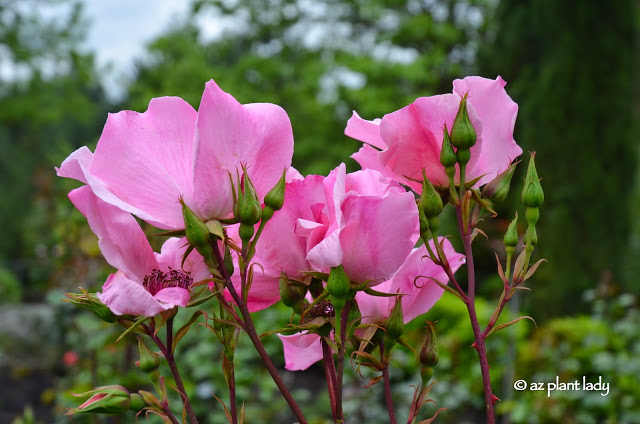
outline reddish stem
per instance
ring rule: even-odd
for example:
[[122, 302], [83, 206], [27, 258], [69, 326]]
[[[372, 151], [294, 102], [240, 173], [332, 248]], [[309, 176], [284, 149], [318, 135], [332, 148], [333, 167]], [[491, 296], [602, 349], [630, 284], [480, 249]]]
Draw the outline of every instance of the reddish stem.
[[343, 396], [343, 386], [344, 364], [346, 345], [346, 330], [351, 302], [347, 301], [341, 313], [340, 326], [340, 344], [338, 349], [337, 368], [336, 400], [336, 409], [335, 424], [344, 423], [344, 419], [342, 406]]
[[[392, 397], [388, 367], [387, 364], [382, 370], [383, 382], [384, 380], [385, 395], [389, 416], [390, 420], [390, 424], [396, 424], [396, 421]], [[384, 345], [382, 339], [380, 342], [380, 352], [381, 360], [384, 361]]]
[[[249, 337], [276, 385], [285, 399], [300, 424], [308, 424], [308, 423], [302, 412], [290, 393], [282, 379], [279, 375], [276, 368], [261, 342], [254, 325], [249, 311], [247, 305], [242, 301], [233, 284], [223, 264], [223, 260], [217, 242], [211, 243], [215, 258], [217, 262], [219, 271], [227, 283], [227, 288], [238, 308], [239, 308], [244, 322], [241, 324]], [[241, 287], [244, 287], [245, 282], [241, 282]]]
[[488, 424], [495, 424], [494, 397], [491, 385], [489, 367], [486, 350], [484, 336], [480, 328], [475, 307], [475, 272], [474, 261], [471, 243], [471, 227], [466, 235], [463, 230], [462, 214], [460, 208], [457, 208], [458, 225], [462, 238], [466, 259], [468, 279], [468, 302], [466, 303], [475, 339], [474, 347], [477, 351], [479, 358], [483, 383], [485, 399], [485, 404]]
[[325, 340], [321, 339], [322, 348], [323, 352], [323, 359], [329, 397], [332, 415], [333, 418], [336, 419], [336, 387], [337, 383], [336, 376], [336, 372], [333, 357], [333, 353], [331, 349]]

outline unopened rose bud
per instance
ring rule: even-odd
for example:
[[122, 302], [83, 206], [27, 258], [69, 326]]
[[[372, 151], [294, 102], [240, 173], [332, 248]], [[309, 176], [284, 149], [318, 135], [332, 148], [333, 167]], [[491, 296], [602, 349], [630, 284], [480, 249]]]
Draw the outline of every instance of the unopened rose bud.
[[279, 286], [280, 296], [282, 301], [285, 306], [293, 308], [295, 306], [304, 299], [307, 291], [305, 286], [291, 282], [284, 274], [279, 280]]
[[280, 179], [274, 187], [265, 195], [264, 202], [265, 206], [270, 207], [274, 211], [280, 210], [284, 204], [286, 183], [285, 178], [286, 170], [282, 175]]
[[426, 176], [424, 169], [423, 170], [423, 184], [421, 196], [418, 205], [419, 209], [423, 210], [426, 217], [429, 218], [439, 216], [443, 209], [443, 202], [441, 196], [431, 183]]
[[510, 223], [503, 239], [503, 242], [506, 247], [514, 247], [517, 245], [519, 238], [518, 234], [517, 229], [518, 216], [516, 211], [515, 217]]
[[194, 247], [205, 259], [205, 261], [209, 261], [213, 253], [212, 249], [209, 243], [210, 237], [210, 231], [204, 222], [199, 218], [195, 214], [184, 202], [181, 197], [180, 202], [182, 206], [183, 217], [185, 225], [185, 231], [186, 237], [190, 245]]
[[245, 169], [242, 177], [242, 181], [238, 183], [238, 189], [237, 200], [234, 209], [234, 216], [243, 224], [252, 226], [259, 222], [261, 218], [261, 206], [254, 188]]
[[504, 202], [508, 195], [510, 188], [511, 182], [517, 163], [513, 162], [504, 172], [500, 174], [490, 182], [483, 187], [482, 193], [483, 197], [490, 199], [493, 202], [497, 204]]
[[150, 373], [158, 369], [160, 365], [160, 362], [157, 354], [153, 352], [147, 347], [142, 338], [143, 337], [138, 337], [138, 345], [140, 357], [139, 366], [142, 371], [146, 373]]
[[440, 161], [442, 165], [446, 168], [453, 168], [457, 162], [457, 157], [452, 145], [451, 141], [447, 127], [445, 122], [443, 133], [443, 141], [440, 154]]
[[467, 94], [465, 94], [460, 102], [459, 109], [456, 115], [451, 131], [451, 142], [457, 149], [469, 149], [476, 144], [477, 135], [469, 117], [467, 107]]
[[404, 321], [401, 298], [398, 296], [395, 303], [390, 315], [385, 322], [384, 327], [389, 338], [396, 341], [401, 337], [404, 332]]
[[[130, 409], [131, 396], [127, 389], [118, 385], [99, 387], [87, 392], [83, 393], [77, 396], [91, 396], [88, 400], [76, 408], [69, 409], [65, 415], [70, 416], [80, 413], [122, 414]], [[139, 404], [138, 399], [136, 399], [136, 406]]]
[[538, 208], [544, 203], [544, 193], [542, 188], [540, 182], [535, 165], [535, 152], [533, 152], [530, 159], [522, 193], [522, 203], [529, 208]]
[[435, 367], [439, 360], [439, 352], [437, 344], [436, 333], [432, 322], [427, 320], [426, 332], [427, 330], [427, 335], [424, 342], [419, 356], [420, 362], [423, 366], [430, 367]]
[[334, 307], [341, 310], [344, 306], [349, 295], [351, 288], [350, 280], [346, 274], [342, 265], [331, 268], [327, 283], [327, 290], [331, 296], [331, 301]]

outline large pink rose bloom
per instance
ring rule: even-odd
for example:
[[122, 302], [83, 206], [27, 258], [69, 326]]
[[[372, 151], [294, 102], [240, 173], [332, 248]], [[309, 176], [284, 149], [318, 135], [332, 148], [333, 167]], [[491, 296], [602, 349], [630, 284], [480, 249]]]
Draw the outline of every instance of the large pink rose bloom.
[[152, 98], [146, 113], [127, 111], [110, 114], [94, 153], [84, 146], [69, 156], [57, 171], [59, 176], [77, 179], [90, 186], [95, 194], [103, 200], [137, 216], [158, 227], [166, 229], [184, 229], [180, 198], [202, 219], [223, 218], [232, 213], [232, 199], [229, 173], [234, 176], [245, 165], [261, 199], [276, 183], [284, 170], [290, 165], [293, 152], [293, 136], [289, 119], [284, 109], [272, 104], [260, 103], [243, 105], [219, 88], [213, 80], [206, 84], [198, 112], [182, 99], [175, 97]]
[[[377, 286], [375, 290], [387, 293], [398, 294], [404, 294], [401, 298], [404, 324], [429, 311], [441, 297], [445, 290], [428, 278], [420, 278], [414, 283], [414, 279], [419, 275], [433, 278], [443, 283], [448, 283], [448, 278], [441, 266], [435, 264], [429, 259], [423, 256], [429, 255], [424, 245], [413, 250], [393, 277]], [[293, 371], [306, 369], [323, 358], [320, 335], [300, 333], [286, 336], [279, 335], [283, 345], [286, 369]], [[362, 316], [362, 322], [383, 325], [391, 313], [396, 301], [397, 297], [378, 297], [369, 295], [363, 292], [358, 292], [355, 297]], [[450, 242], [444, 238], [439, 238], [454, 273], [464, 262], [464, 255], [455, 252]]]
[[70, 200], [87, 219], [92, 230], [99, 238], [99, 246], [107, 262], [119, 271], [110, 275], [97, 296], [115, 315], [129, 314], [151, 317], [176, 306], [185, 306], [190, 298], [190, 285], [194, 282], [202, 280], [210, 276], [202, 257], [195, 250], [188, 256], [183, 266], [182, 261], [187, 245], [186, 239], [170, 238], [163, 245], [160, 253], [154, 253], [144, 233], [132, 215], [98, 198], [87, 185], [69, 192]]
[[374, 121], [363, 120], [355, 111], [348, 123], [344, 134], [366, 143], [353, 157], [363, 167], [377, 170], [386, 176], [394, 178], [420, 193], [423, 168], [431, 183], [448, 187], [448, 178], [439, 160], [443, 137], [444, 124], [451, 130], [462, 96], [468, 93], [468, 113], [477, 134], [477, 143], [471, 150], [471, 158], [466, 169], [466, 180], [481, 177], [476, 186], [485, 184], [507, 169], [511, 162], [522, 153], [522, 149], [516, 144], [513, 135], [518, 106], [504, 90], [506, 84], [500, 76], [493, 80], [473, 76], [455, 80], [453, 84], [453, 93], [419, 98], [412, 104]]

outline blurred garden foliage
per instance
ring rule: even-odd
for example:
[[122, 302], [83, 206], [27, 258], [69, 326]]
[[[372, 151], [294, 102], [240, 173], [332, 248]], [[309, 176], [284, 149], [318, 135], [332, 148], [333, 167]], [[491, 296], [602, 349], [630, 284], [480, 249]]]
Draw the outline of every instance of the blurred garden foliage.
[[[102, 87], [93, 54], [80, 48], [88, 27], [80, 5], [70, 0], [0, 0], [0, 60], [14, 69], [13, 76], [0, 79], [0, 178], [2, 182], [0, 261], [0, 302], [40, 302], [80, 286], [97, 291], [108, 271], [98, 251], [95, 237], [65, 196], [75, 183], [56, 178], [53, 170], [70, 151], [82, 145], [95, 146], [108, 112], [129, 109], [143, 112], [152, 96], [179, 95], [197, 108], [204, 83], [212, 78], [241, 102], [274, 102], [289, 112], [296, 139], [294, 165], [303, 173], [325, 173], [344, 160], [352, 171], [358, 166], [348, 158], [360, 145], [342, 134], [353, 109], [366, 119], [374, 119], [409, 104], [418, 97], [450, 92], [452, 79], [477, 73], [494, 79], [499, 73], [509, 83], [507, 90], [520, 107], [515, 137], [524, 150], [538, 150], [538, 168], [547, 197], [540, 220], [540, 256], [547, 259], [532, 283], [533, 292], [524, 294], [524, 309], [542, 325], [534, 331], [525, 322], [490, 339], [497, 392], [514, 396], [502, 402], [500, 412], [509, 412], [513, 423], [552, 423], [576, 410], [585, 411], [571, 422], [639, 422], [637, 405], [640, 394], [630, 381], [640, 368], [636, 361], [640, 326], [636, 297], [616, 294], [620, 290], [637, 294], [640, 249], [640, 174], [638, 170], [638, 120], [640, 111], [638, 75], [640, 6], [633, 0], [582, 3], [579, 7], [569, 2], [500, 0], [331, 0], [320, 2], [305, 0], [193, 0], [190, 11], [147, 46], [147, 58], [140, 58], [122, 99], [111, 101]], [[133, 344], [113, 345], [116, 334], [89, 315], [59, 304], [55, 309], [63, 328], [52, 351], [76, 351], [80, 359], [75, 367], [58, 366], [56, 371], [67, 376], [57, 384], [59, 417], [62, 405], [72, 405], [64, 389], [79, 392], [92, 385], [122, 383], [133, 389], [147, 383], [131, 365], [136, 355]], [[471, 334], [452, 299], [445, 298], [428, 316], [439, 321], [442, 357], [433, 394], [440, 406], [470, 410], [470, 417], [444, 413], [438, 422], [473, 421], [473, 412], [482, 410], [477, 364], [469, 347]], [[222, 416], [209, 394], [224, 394], [222, 375], [207, 383], [219, 364], [220, 352], [204, 328], [192, 332], [184, 348], [186, 375], [196, 384], [186, 389], [198, 393], [196, 407], [214, 423]], [[535, 395], [497, 387], [508, 366], [499, 359], [517, 353], [517, 378], [546, 381], [555, 376], [607, 375], [614, 391], [607, 398]], [[236, 354], [244, 368], [238, 372], [239, 398], [248, 400], [248, 416], [280, 420], [285, 409], [269, 379], [257, 377], [262, 371], [247, 343]], [[486, 220], [488, 242], [478, 239], [481, 293], [494, 302], [499, 290], [491, 248], [499, 244], [505, 223]], [[398, 353], [393, 373], [400, 410], [417, 375], [410, 354]], [[301, 405], [327, 405], [326, 390], [299, 386], [308, 392]], [[287, 321], [278, 308], [266, 312], [258, 322]], [[516, 183], [504, 211], [511, 215], [520, 202]], [[38, 10], [46, 5], [66, 11], [46, 19]], [[279, 342], [272, 337], [267, 348], [281, 359]], [[375, 423], [376, 408], [360, 419]], [[219, 24], [217, 31], [207, 26], [213, 16]], [[379, 386], [370, 393], [383, 399]], [[317, 410], [318, 417], [328, 417], [327, 411]], [[195, 335], [210, 340], [196, 343]], [[592, 301], [581, 301], [586, 291]], [[11, 341], [0, 337], [3, 348]], [[490, 315], [490, 305], [480, 306]], [[509, 353], [514, 343], [519, 351]]]

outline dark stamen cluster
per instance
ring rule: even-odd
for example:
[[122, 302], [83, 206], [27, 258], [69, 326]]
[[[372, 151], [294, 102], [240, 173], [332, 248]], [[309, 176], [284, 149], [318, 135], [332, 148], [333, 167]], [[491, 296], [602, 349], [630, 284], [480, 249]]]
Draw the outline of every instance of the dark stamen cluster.
[[170, 268], [166, 273], [155, 268], [150, 274], [145, 276], [143, 281], [143, 285], [148, 292], [152, 295], [154, 295], [164, 288], [175, 287], [183, 288], [188, 290], [193, 282], [193, 280], [189, 273], [181, 270], [175, 270]]
[[335, 315], [334, 307], [329, 300], [321, 300], [318, 304], [314, 305], [308, 313], [307, 313], [305, 322], [308, 322], [318, 317], [334, 317]]

